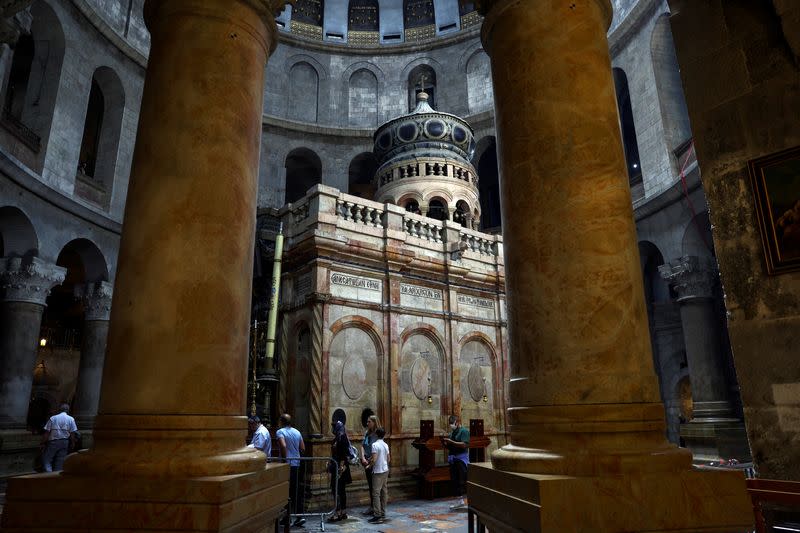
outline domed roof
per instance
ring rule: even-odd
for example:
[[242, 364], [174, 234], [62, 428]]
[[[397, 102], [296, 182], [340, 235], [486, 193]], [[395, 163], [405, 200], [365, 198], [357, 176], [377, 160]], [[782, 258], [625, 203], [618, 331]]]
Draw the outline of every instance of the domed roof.
[[474, 133], [470, 125], [464, 120], [452, 114], [436, 111], [429, 105], [427, 92], [422, 91], [417, 94], [417, 105], [412, 112], [389, 121], [379, 127], [374, 134], [374, 152], [380, 166], [392, 159], [401, 158], [409, 152], [414, 152], [414, 156], [427, 156], [453, 158], [468, 165], [475, 149]]

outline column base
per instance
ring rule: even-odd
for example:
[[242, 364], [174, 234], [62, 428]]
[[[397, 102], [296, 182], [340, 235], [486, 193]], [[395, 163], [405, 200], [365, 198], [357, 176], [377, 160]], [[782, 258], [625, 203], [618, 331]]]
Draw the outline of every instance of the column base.
[[273, 532], [275, 523], [288, 499], [289, 485], [289, 467], [283, 464], [268, 464], [264, 470], [245, 474], [187, 479], [127, 478], [66, 475], [62, 473], [38, 474], [9, 479], [1, 527], [5, 531], [34, 530], [38, 531], [57, 530], [109, 531], [114, 530], [245, 532]]
[[680, 425], [680, 436], [686, 447], [692, 451], [694, 463], [718, 462], [722, 460], [736, 459], [743, 464], [752, 461], [747, 434], [743, 421], [736, 419], [696, 419]]
[[740, 472], [687, 470], [670, 473], [630, 475], [622, 477], [576, 477], [517, 473], [495, 470], [490, 463], [476, 463], [469, 466], [467, 491], [470, 506], [492, 533], [529, 532], [693, 532], [748, 533], [753, 530], [753, 515], [743, 476]]

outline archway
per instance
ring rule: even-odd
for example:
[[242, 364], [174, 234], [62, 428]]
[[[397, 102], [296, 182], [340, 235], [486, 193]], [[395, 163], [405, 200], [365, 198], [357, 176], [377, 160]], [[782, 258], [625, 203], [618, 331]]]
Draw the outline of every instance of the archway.
[[435, 109], [437, 108], [437, 78], [435, 70], [431, 66], [422, 64], [413, 68], [409, 74], [407, 79], [409, 94], [409, 111], [413, 111], [416, 106], [416, 97], [419, 92], [425, 91], [428, 95], [428, 104]]
[[287, 156], [285, 161], [286, 175], [286, 194], [285, 203], [291, 203], [296, 202], [304, 196], [311, 187], [322, 182], [322, 164], [318, 154], [307, 148], [298, 148], [291, 151]]
[[502, 230], [500, 195], [499, 172], [496, 137], [490, 136], [482, 139], [477, 143], [474, 159], [479, 178], [479, 189], [481, 209], [481, 216], [480, 220], [482, 231], [490, 233], [498, 233]]
[[622, 69], [614, 67], [613, 71], [623, 144], [632, 196], [634, 200], [644, 196], [642, 174], [637, 137], [631, 102], [631, 97], [626, 74]]
[[438, 220], [443, 221], [448, 219], [448, 208], [446, 200], [439, 197], [437, 197], [430, 200], [428, 210], [427, 217]]
[[38, 255], [38, 238], [35, 230], [30, 220], [25, 213], [16, 207], [10, 206], [0, 207], [0, 258], [5, 257], [19, 257], [34, 256]]
[[364, 152], [354, 157], [349, 166], [348, 173], [348, 193], [363, 198], [373, 200], [376, 191], [376, 187], [373, 181], [378, 165], [377, 161], [373, 153], [369, 152]]

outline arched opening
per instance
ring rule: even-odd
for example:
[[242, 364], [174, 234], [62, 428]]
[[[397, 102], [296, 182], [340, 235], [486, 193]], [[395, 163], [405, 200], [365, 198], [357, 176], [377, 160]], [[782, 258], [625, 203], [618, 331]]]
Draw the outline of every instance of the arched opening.
[[490, 62], [487, 54], [482, 50], [478, 50], [469, 59], [466, 66], [468, 103], [469, 113], [474, 114], [491, 109], [494, 101]]
[[448, 219], [448, 213], [447, 202], [440, 198], [434, 198], [429, 201], [429, 206], [427, 216], [434, 219], [443, 221]]
[[632, 196], [634, 201], [644, 196], [641, 165], [635, 126], [627, 77], [624, 71], [619, 68], [614, 68], [613, 72], [622, 138]]
[[35, 53], [35, 44], [32, 35], [25, 34], [20, 37], [15, 47], [6, 91], [4, 107], [4, 112], [15, 119], [21, 121], [29, 86]]
[[316, 26], [322, 26], [324, 18], [324, 0], [296, 0], [292, 6], [292, 20], [298, 22], [309, 24]]
[[437, 81], [435, 69], [428, 65], [419, 65], [412, 69], [408, 76], [409, 100], [409, 111], [413, 111], [416, 106], [416, 97], [419, 92], [425, 91], [429, 95], [428, 103], [432, 108], [436, 109], [436, 89]]
[[93, 76], [88, 101], [77, 171], [75, 194], [103, 207], [108, 207], [115, 178], [117, 157], [121, 133], [125, 102], [124, 90], [120, 79], [114, 71], [106, 66], [96, 70]]
[[433, 0], [403, 0], [404, 26], [406, 30], [413, 28], [435, 24], [435, 19], [434, 4]]
[[319, 156], [311, 150], [306, 148], [298, 148], [291, 151], [287, 156], [285, 161], [286, 175], [286, 192], [285, 203], [291, 203], [296, 202], [304, 196], [310, 188], [322, 182], [322, 165]]
[[377, 161], [373, 153], [369, 152], [365, 152], [354, 157], [349, 166], [348, 193], [363, 198], [372, 200], [376, 191], [376, 187], [373, 181], [378, 165]]
[[29, 218], [18, 208], [11, 206], [0, 207], [0, 257], [15, 257], [38, 256], [38, 238], [34, 228]]
[[379, 5], [377, 0], [350, 0], [348, 7], [348, 31], [368, 31], [375, 32], [379, 31]]
[[463, 226], [471, 229], [470, 225], [471, 219], [471, 210], [467, 202], [463, 200], [459, 200], [456, 204], [456, 210], [454, 213], [454, 222], [461, 224]]
[[408, 199], [403, 206], [407, 212], [416, 214], [420, 214], [420, 209], [418, 201], [414, 199]]
[[[108, 268], [104, 257], [95, 244], [86, 239], [76, 239], [66, 244], [59, 253], [56, 263], [67, 271], [63, 282], [52, 289], [46, 301], [46, 307], [42, 316], [40, 339], [45, 340], [40, 345], [39, 354], [34, 372], [34, 397], [51, 397], [59, 401], [71, 401], [75, 395], [78, 378], [79, 366], [83, 350], [85, 308], [83, 294], [85, 284], [100, 281], [108, 281]], [[32, 414], [40, 411], [39, 407], [32, 405], [29, 409], [29, 419]], [[44, 422], [40, 420], [28, 421], [40, 428]], [[57, 380], [45, 378], [49, 376], [58, 376]], [[50, 405], [50, 410], [55, 409], [56, 405]]]
[[374, 73], [366, 69], [359, 69], [351, 75], [348, 85], [348, 117], [350, 126], [369, 127], [376, 127], [378, 115], [378, 81]]
[[303, 61], [295, 64], [291, 67], [289, 75], [290, 87], [289, 93], [292, 97], [287, 99], [288, 103], [288, 118], [295, 120], [314, 123], [318, 121], [318, 112], [319, 76], [317, 71], [310, 63]]
[[483, 231], [489, 233], [500, 233], [502, 224], [501, 215], [499, 173], [496, 139], [492, 136], [482, 139], [477, 143], [475, 161], [477, 161], [476, 167], [479, 178], [479, 188], [481, 211], [480, 225]]

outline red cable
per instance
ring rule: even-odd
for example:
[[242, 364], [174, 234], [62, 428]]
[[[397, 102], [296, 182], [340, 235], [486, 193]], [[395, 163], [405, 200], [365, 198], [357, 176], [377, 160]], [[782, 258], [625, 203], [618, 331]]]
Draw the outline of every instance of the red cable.
[[705, 231], [700, 226], [697, 218], [697, 214], [689, 195], [688, 187], [685, 172], [686, 168], [694, 150], [694, 143], [692, 139], [684, 162], [680, 171], [680, 176], [683, 187], [684, 195], [692, 215], [693, 220], [696, 226], [701, 239], [707, 248], [713, 253], [713, 247], [707, 242]]

